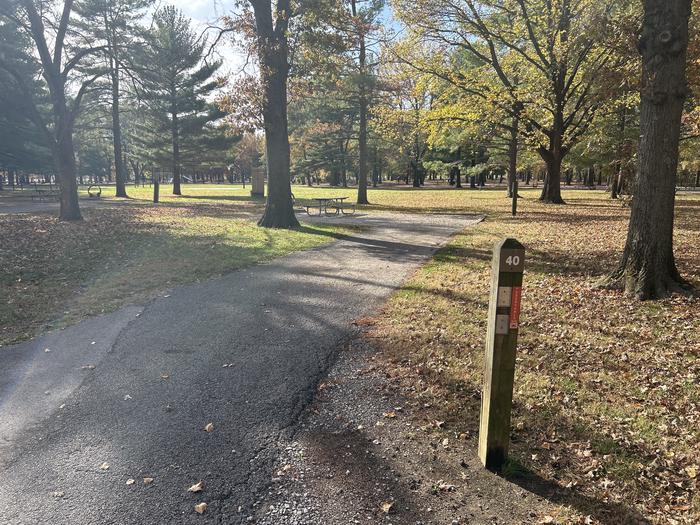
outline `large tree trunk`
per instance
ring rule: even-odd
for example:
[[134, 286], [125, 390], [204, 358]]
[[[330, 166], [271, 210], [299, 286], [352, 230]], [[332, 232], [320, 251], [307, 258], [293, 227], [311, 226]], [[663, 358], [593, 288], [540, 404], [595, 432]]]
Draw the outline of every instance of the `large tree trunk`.
[[547, 165], [542, 192], [539, 200], [546, 203], [561, 204], [565, 203], [561, 196], [561, 168], [563, 157], [561, 146], [555, 144], [548, 149], [540, 147], [538, 151], [540, 155]]
[[60, 183], [60, 209], [59, 218], [62, 220], [81, 220], [82, 218], [78, 201], [77, 185], [76, 178], [76, 165], [74, 153], [73, 141], [71, 132], [67, 132], [55, 146], [53, 154], [58, 176]]
[[642, 81], [640, 115], [639, 171], [635, 189], [627, 238], [620, 265], [602, 284], [612, 287], [624, 287], [625, 292], [642, 300], [662, 297], [672, 292], [684, 289], [687, 285], [680, 276], [675, 264], [673, 242], [674, 207], [681, 117], [688, 90], [686, 80], [686, 53], [688, 41], [688, 24], [691, 8], [691, 0], [644, 0], [644, 16], [639, 47], [642, 57]]
[[287, 106], [287, 81], [289, 68], [287, 32], [289, 11], [289, 1], [279, 0], [276, 5], [276, 25], [273, 24], [270, 0], [249, 0], [254, 9], [258, 42], [258, 51], [263, 89], [263, 118], [266, 142], [268, 193], [265, 211], [258, 224], [265, 227], [286, 228], [295, 228], [300, 226], [294, 212], [291, 191], [290, 168], [290, 151], [288, 133]]

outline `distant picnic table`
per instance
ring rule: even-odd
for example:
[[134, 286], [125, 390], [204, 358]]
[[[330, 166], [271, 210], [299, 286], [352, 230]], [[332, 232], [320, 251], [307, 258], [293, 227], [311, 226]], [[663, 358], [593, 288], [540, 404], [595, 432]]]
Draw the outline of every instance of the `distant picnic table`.
[[[327, 215], [337, 215], [341, 212], [343, 215], [352, 214], [355, 212], [355, 205], [343, 202], [349, 198], [347, 197], [322, 197], [318, 198], [312, 198], [313, 204], [309, 203], [305, 204], [304, 207], [308, 215], [312, 215], [312, 211], [318, 209], [318, 214], [319, 216], [324, 213]], [[328, 212], [329, 208], [335, 211]]]
[[49, 188], [41, 187], [34, 185], [34, 188], [29, 190], [32, 201], [37, 200], [42, 201], [49, 200], [53, 200], [58, 201], [60, 198], [60, 188], [49, 186]]

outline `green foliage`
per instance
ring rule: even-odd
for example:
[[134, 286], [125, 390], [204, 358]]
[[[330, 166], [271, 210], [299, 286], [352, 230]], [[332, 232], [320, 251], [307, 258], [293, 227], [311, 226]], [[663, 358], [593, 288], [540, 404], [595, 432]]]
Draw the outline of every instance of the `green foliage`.
[[30, 59], [31, 43], [25, 33], [21, 32], [12, 20], [0, 18], [0, 169], [45, 171], [52, 168], [48, 139], [42, 131], [38, 128], [30, 117], [35, 108], [32, 104], [32, 100], [36, 100], [40, 110], [48, 97], [43, 83], [39, 80], [38, 71], [34, 62]]
[[[230, 147], [236, 138], [227, 136], [226, 129], [219, 123], [225, 114], [219, 107], [208, 100], [223, 81], [215, 76], [221, 65], [221, 61], [209, 61], [205, 56], [207, 45], [206, 39], [200, 39], [191, 26], [190, 20], [172, 6], [166, 6], [156, 11], [153, 18], [154, 25], [146, 35], [146, 45], [136, 58], [140, 81], [135, 89], [139, 99], [139, 112], [133, 117], [133, 133], [139, 136], [136, 147], [148, 152], [148, 159], [155, 164], [167, 164], [172, 166], [174, 162], [196, 166], [216, 160], [220, 164], [229, 158]], [[182, 160], [176, 159], [174, 149], [176, 141]]]

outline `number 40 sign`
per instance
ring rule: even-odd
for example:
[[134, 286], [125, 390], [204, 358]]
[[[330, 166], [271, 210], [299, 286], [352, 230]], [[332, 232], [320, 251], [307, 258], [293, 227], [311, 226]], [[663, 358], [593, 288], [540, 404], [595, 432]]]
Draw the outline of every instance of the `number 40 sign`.
[[524, 258], [522, 250], [514, 250], [504, 249], [501, 253], [499, 272], [509, 272], [522, 273], [524, 269]]

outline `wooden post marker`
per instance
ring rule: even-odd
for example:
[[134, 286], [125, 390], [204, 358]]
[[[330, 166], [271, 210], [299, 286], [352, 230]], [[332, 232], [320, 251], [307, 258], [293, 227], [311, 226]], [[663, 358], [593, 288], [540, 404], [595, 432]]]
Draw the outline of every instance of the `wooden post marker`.
[[485, 365], [485, 375], [482, 399], [480, 422], [478, 455], [483, 465], [490, 470], [500, 470], [506, 460], [509, 448], [511, 411], [517, 339], [519, 328], [519, 321], [525, 253], [524, 246], [514, 239], [508, 238], [495, 245], [492, 264], [491, 292], [489, 305]]

